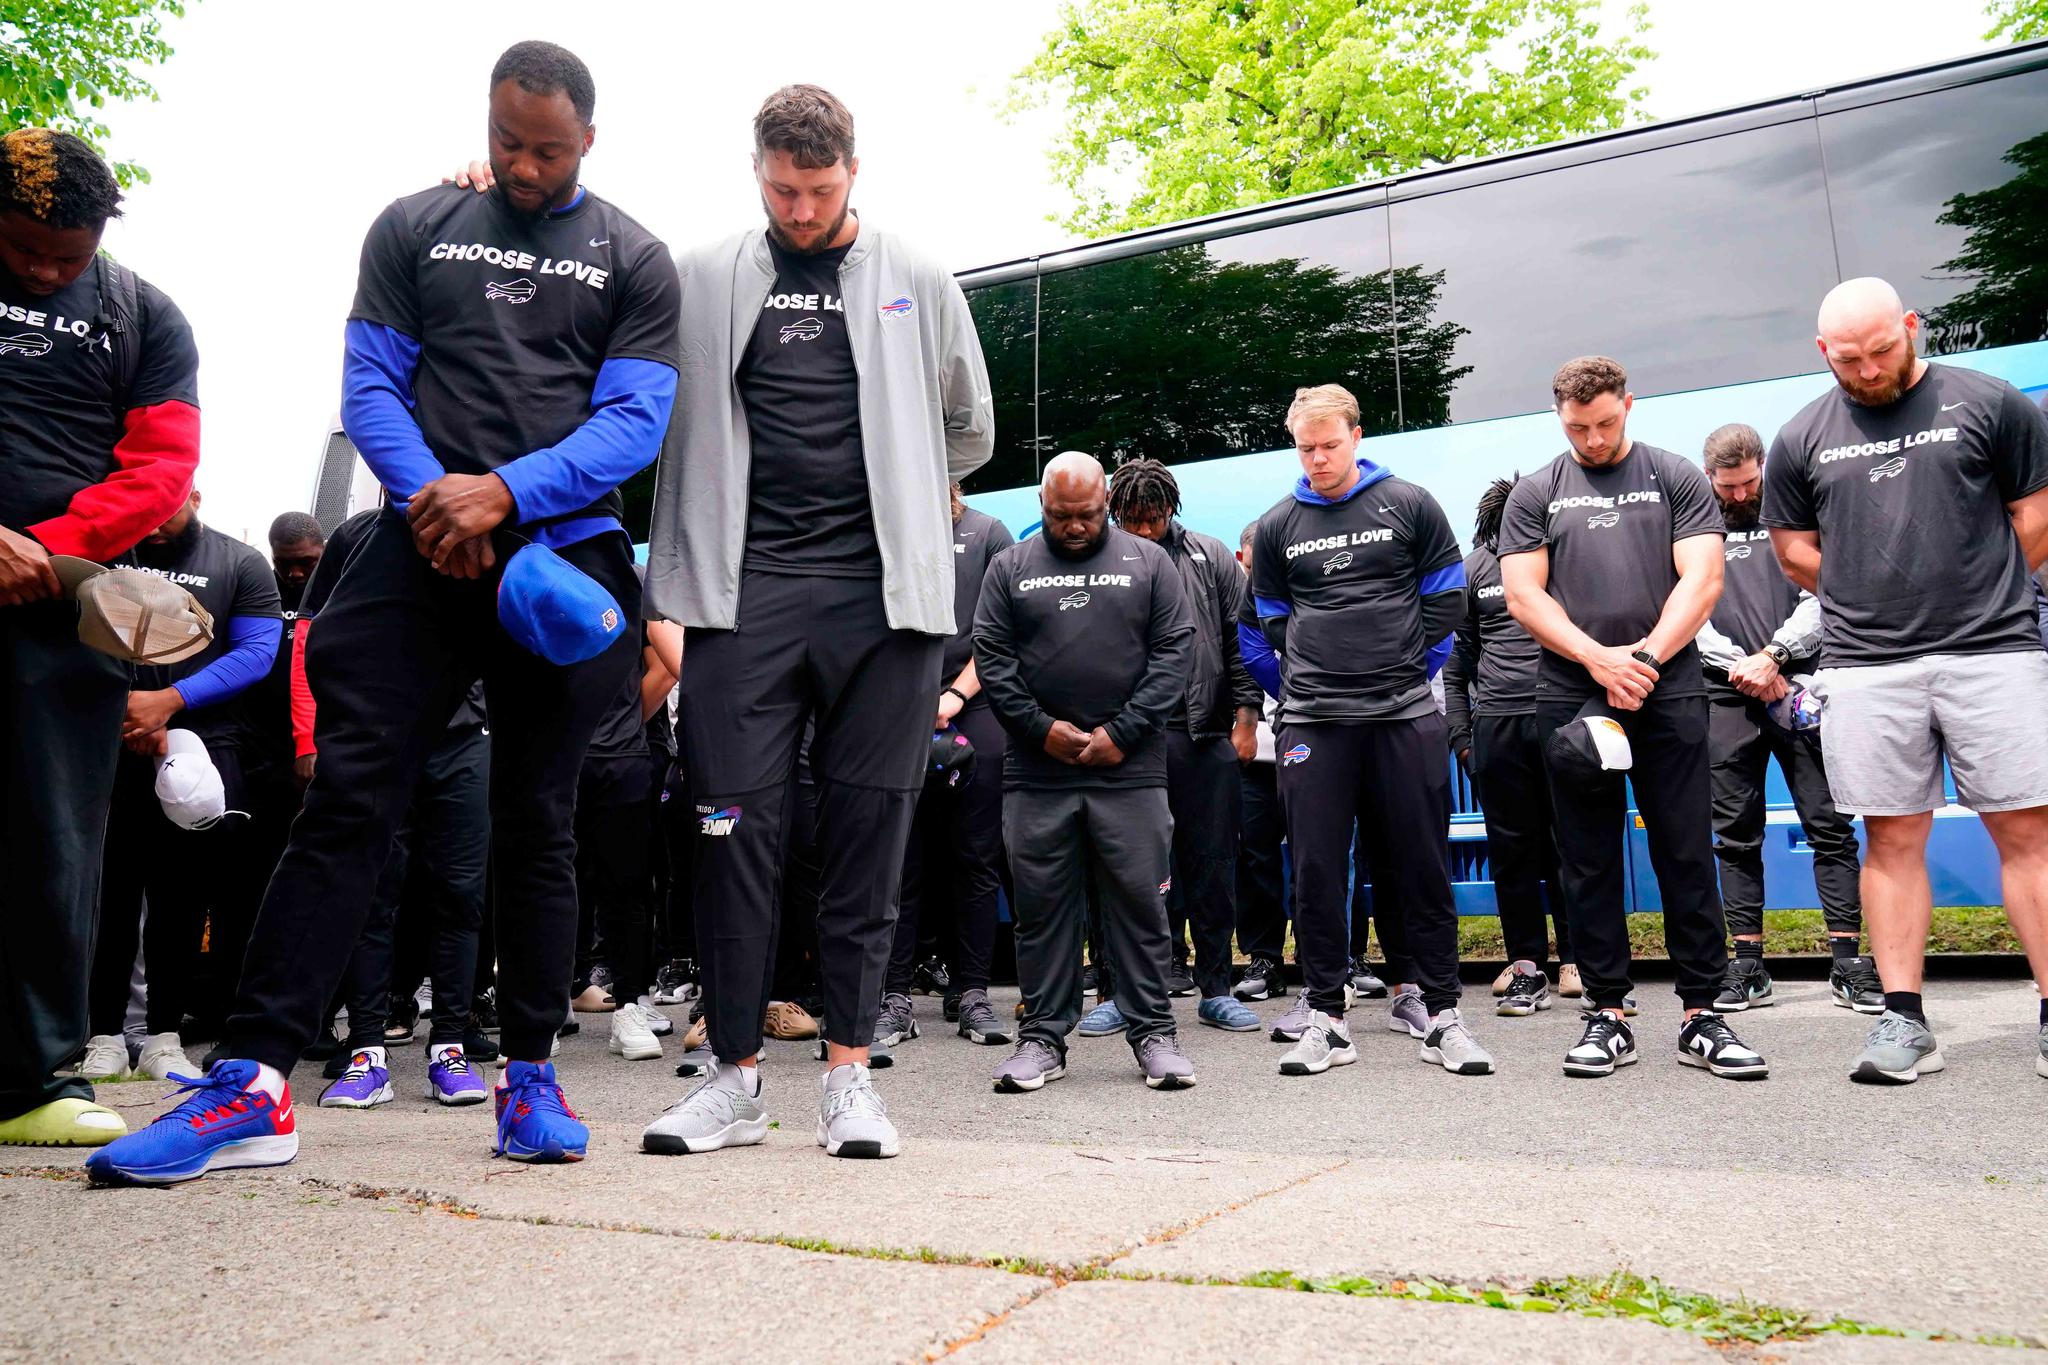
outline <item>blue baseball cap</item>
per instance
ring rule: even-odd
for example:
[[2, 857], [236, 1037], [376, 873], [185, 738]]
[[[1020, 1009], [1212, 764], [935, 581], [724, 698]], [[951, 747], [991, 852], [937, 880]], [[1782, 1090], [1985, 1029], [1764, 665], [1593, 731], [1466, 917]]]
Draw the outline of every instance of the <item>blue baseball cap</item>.
[[616, 639], [626, 624], [614, 598], [598, 583], [544, 545], [528, 544], [514, 553], [503, 568], [497, 596], [497, 614], [502, 627], [519, 645], [555, 665], [566, 666], [597, 657]]

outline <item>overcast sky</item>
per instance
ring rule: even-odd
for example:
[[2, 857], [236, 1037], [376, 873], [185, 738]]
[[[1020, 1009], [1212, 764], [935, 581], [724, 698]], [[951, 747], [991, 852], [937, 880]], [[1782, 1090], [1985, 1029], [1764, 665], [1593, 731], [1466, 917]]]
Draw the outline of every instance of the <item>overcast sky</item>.
[[[161, 103], [107, 110], [115, 153], [146, 163], [155, 181], [130, 193], [125, 220], [109, 228], [108, 248], [179, 301], [198, 334], [205, 441], [200, 480], [210, 524], [256, 542], [276, 512], [309, 506], [315, 456], [338, 401], [340, 342], [363, 232], [381, 207], [482, 151], [487, 77], [496, 54], [521, 37], [563, 42], [590, 64], [598, 85], [597, 139], [583, 179], [676, 246], [723, 234], [760, 216], [747, 163], [750, 115], [767, 92], [788, 81], [816, 81], [839, 93], [856, 114], [863, 165], [855, 201], [870, 222], [911, 235], [956, 269], [1049, 250], [1066, 240], [1049, 218], [1067, 206], [1046, 172], [1043, 151], [1058, 127], [1055, 110], [1007, 123], [996, 114], [1010, 74], [1027, 61], [1059, 10], [1055, 1], [723, 4], [586, 1], [576, 4], [196, 0], [169, 31], [178, 55], [154, 75]], [[1828, 85], [1979, 50], [1985, 22], [1974, 0], [1650, 0], [1659, 60], [1642, 74], [1654, 117], [1675, 116]]]

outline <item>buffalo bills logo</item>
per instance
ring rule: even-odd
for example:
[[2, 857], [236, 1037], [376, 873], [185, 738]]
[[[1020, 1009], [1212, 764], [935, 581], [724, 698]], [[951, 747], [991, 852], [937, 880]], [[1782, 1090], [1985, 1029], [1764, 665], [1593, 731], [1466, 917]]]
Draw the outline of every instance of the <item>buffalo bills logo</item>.
[[1059, 600], [1059, 610], [1064, 612], [1070, 609], [1080, 609], [1088, 605], [1091, 599], [1089, 594], [1085, 591], [1077, 591]]
[[1293, 766], [1307, 761], [1311, 754], [1310, 746], [1305, 743], [1299, 743], [1286, 750], [1282, 757], [1283, 766]]
[[1167, 895], [1170, 891], [1172, 884], [1171, 876], [1159, 884], [1159, 894], [1163, 896]]
[[1748, 559], [1752, 553], [1752, 547], [1747, 544], [1729, 545], [1724, 551], [1724, 560]]
[[1883, 479], [1897, 477], [1907, 465], [1904, 457], [1897, 457], [1870, 468], [1868, 481], [1874, 484]]
[[1350, 567], [1353, 562], [1353, 554], [1345, 549], [1324, 562], [1322, 568], [1325, 575]]
[[0, 339], [0, 355], [13, 354], [36, 357], [47, 354], [53, 348], [49, 336], [33, 333], [23, 333]]
[[796, 322], [780, 328], [780, 343], [786, 344], [792, 341], [810, 341], [818, 339], [824, 330], [822, 321], [814, 317], [806, 317]]
[[914, 307], [913, 301], [908, 297], [901, 297], [880, 306], [880, 312], [883, 317], [898, 317], [910, 315]]
[[1618, 524], [1620, 514], [1616, 511], [1605, 511], [1588, 516], [1587, 524], [1590, 529], [1609, 528]]
[[536, 292], [536, 285], [530, 280], [523, 277], [509, 282], [488, 281], [484, 296], [488, 300], [502, 300], [515, 305], [531, 301]]

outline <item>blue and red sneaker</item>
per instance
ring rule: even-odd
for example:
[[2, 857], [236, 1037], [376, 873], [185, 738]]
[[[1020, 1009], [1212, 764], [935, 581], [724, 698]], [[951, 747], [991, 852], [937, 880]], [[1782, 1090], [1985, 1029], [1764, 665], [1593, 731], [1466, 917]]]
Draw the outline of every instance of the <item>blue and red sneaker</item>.
[[90, 1181], [98, 1185], [168, 1185], [197, 1178], [210, 1170], [281, 1165], [293, 1160], [299, 1147], [289, 1086], [277, 1101], [256, 1086], [258, 1063], [245, 1059], [226, 1059], [217, 1062], [202, 1079], [173, 1074], [166, 1078], [179, 1084], [183, 1102], [142, 1129], [99, 1149], [85, 1163]]
[[512, 1062], [505, 1069], [503, 1085], [497, 1090], [498, 1126], [497, 1153], [513, 1160], [541, 1163], [581, 1161], [587, 1150], [589, 1130], [567, 1106], [551, 1063]]

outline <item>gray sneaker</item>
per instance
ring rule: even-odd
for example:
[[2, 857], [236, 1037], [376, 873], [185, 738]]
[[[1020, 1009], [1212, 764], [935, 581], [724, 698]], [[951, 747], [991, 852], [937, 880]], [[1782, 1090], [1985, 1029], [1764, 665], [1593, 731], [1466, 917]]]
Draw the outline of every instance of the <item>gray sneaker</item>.
[[1193, 1087], [1196, 1083], [1195, 1070], [1191, 1061], [1180, 1051], [1175, 1033], [1149, 1035], [1137, 1045], [1134, 1051], [1148, 1088], [1168, 1090]]
[[1279, 1067], [1280, 1074], [1290, 1076], [1321, 1074], [1334, 1066], [1351, 1065], [1359, 1059], [1346, 1025], [1343, 1020], [1334, 1020], [1321, 1011], [1313, 1011], [1296, 1045], [1283, 1055]]
[[816, 1141], [830, 1156], [848, 1158], [887, 1158], [896, 1156], [900, 1149], [898, 1132], [888, 1118], [879, 1094], [872, 1088], [870, 1069], [853, 1062], [832, 1069], [822, 1080], [820, 1112], [816, 1130]]
[[994, 1091], [1001, 1093], [1019, 1093], [1038, 1090], [1048, 1081], [1061, 1078], [1065, 1073], [1063, 1058], [1054, 1047], [1037, 1038], [1026, 1038], [1019, 1044], [1014, 1053], [997, 1068], [992, 1076]]
[[917, 1038], [919, 1034], [911, 999], [907, 994], [891, 993], [886, 995], [877, 1017], [873, 1041], [891, 1049], [905, 1041]]
[[1270, 1033], [1271, 1041], [1292, 1043], [1299, 1040], [1316, 1012], [1309, 1001], [1306, 989], [1298, 993], [1291, 1007], [1275, 1021]]
[[1390, 1031], [1407, 1033], [1417, 1040], [1427, 1037], [1431, 1026], [1430, 1016], [1423, 1002], [1418, 988], [1408, 985], [1397, 992], [1390, 1003], [1388, 1026]]
[[[870, 1043], [868, 1066], [872, 1069], [886, 1069], [894, 1066], [890, 1048], [880, 1031], [880, 1025], [878, 1020], [878, 1032]], [[821, 1034], [814, 1042], [814, 1055], [816, 1060], [825, 1061], [829, 1059], [828, 1044], [826, 1038]]]
[[731, 1146], [759, 1144], [766, 1138], [770, 1121], [758, 1097], [747, 1094], [742, 1069], [727, 1062], [715, 1065], [707, 1079], [643, 1131], [643, 1151], [658, 1154], [703, 1153]]
[[1926, 1024], [1888, 1009], [1879, 1019], [1867, 1036], [1866, 1045], [1851, 1071], [1851, 1080], [1873, 1084], [1909, 1084], [1920, 1076], [1945, 1069], [1945, 1061], [1940, 1052], [1936, 1038]]
[[2048, 1023], [2041, 1026], [2039, 1053], [2036, 1059], [2036, 1070], [2038, 1075], [2048, 1079]]
[[1444, 1067], [1446, 1071], [1460, 1075], [1488, 1075], [1494, 1072], [1494, 1060], [1471, 1034], [1462, 1021], [1458, 1009], [1452, 1008], [1436, 1014], [1419, 1050], [1420, 1060]]
[[978, 1044], [995, 1046], [1006, 1045], [1010, 1042], [1010, 1034], [1002, 1027], [985, 990], [974, 989], [963, 992], [959, 1004], [958, 1035]]

